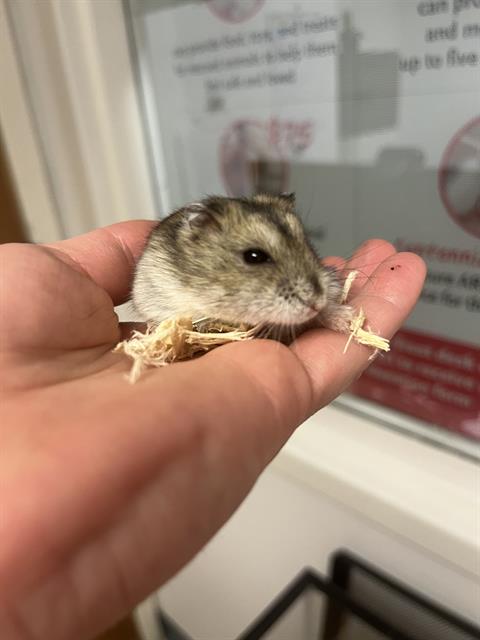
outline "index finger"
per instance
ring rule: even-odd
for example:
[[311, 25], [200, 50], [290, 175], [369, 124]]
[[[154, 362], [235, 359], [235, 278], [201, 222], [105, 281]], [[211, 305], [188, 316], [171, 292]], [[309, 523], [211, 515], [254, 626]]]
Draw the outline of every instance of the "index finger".
[[101, 228], [74, 238], [50, 244], [45, 246], [55, 251], [56, 255], [76, 269], [86, 274], [109, 294], [115, 306], [126, 301], [130, 291], [135, 263], [139, 258], [149, 234], [156, 223], [152, 221], [142, 220], [136, 220], [116, 224]]
[[[390, 340], [413, 309], [423, 286], [426, 270], [423, 260], [413, 253], [397, 253], [383, 258], [362, 288], [355, 291], [351, 304], [358, 309], [362, 308], [366, 314], [366, 324], [376, 333]], [[302, 335], [293, 346], [294, 351], [303, 363], [309, 373], [318, 406], [324, 406], [348, 387], [363, 371], [369, 363], [372, 350], [354, 343], [350, 345], [348, 354], [343, 353], [347, 337], [342, 334], [322, 329]]]

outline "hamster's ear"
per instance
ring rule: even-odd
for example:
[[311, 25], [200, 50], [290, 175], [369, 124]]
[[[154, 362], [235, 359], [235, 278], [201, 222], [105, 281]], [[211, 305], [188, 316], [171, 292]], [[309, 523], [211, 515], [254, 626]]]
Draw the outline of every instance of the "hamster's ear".
[[188, 205], [184, 208], [184, 214], [186, 227], [192, 231], [198, 231], [206, 225], [211, 224], [218, 226], [220, 225], [214, 214], [209, 207], [208, 208], [204, 202], [196, 202]]
[[186, 206], [184, 210], [185, 221], [188, 226], [192, 228], [196, 228], [199, 226], [201, 226], [204, 221], [204, 217], [207, 216], [205, 206], [200, 202], [195, 202], [197, 203], [192, 203]]
[[284, 193], [280, 194], [279, 198], [287, 205], [291, 208], [295, 207], [296, 201], [296, 197], [294, 192], [290, 192], [288, 193]]

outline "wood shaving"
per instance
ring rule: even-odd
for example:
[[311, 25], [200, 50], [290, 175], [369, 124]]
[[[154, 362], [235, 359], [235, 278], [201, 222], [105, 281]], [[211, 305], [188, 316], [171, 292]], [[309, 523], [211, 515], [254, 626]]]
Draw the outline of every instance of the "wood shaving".
[[390, 351], [390, 345], [389, 340], [375, 334], [369, 330], [363, 329], [363, 325], [366, 318], [364, 311], [361, 308], [353, 319], [350, 325], [350, 334], [343, 351], [345, 354], [353, 339], [357, 343], [371, 347], [375, 350]]
[[[357, 314], [352, 320], [350, 326], [350, 334], [344, 348], [343, 353], [345, 354], [353, 340], [360, 344], [374, 348], [373, 357], [380, 350], [389, 352], [390, 348], [389, 340], [375, 334], [369, 328], [365, 329], [363, 327], [366, 317], [364, 311], [360, 308]], [[342, 293], [340, 300], [341, 304], [345, 303], [352, 285], [359, 272], [353, 269], [348, 275], [345, 281]]]
[[[124, 353], [134, 361], [127, 377], [130, 383], [135, 383], [147, 367], [161, 367], [177, 361], [187, 360], [227, 343], [250, 340], [256, 337], [260, 327], [236, 326], [205, 318], [195, 321], [191, 318], [184, 317], [166, 320], [157, 325], [149, 325], [145, 333], [134, 331], [130, 338], [121, 342], [114, 348], [114, 352]], [[375, 354], [379, 350], [390, 351], [389, 341], [363, 328], [366, 317], [361, 308], [350, 324], [350, 334], [343, 352], [345, 354], [353, 339], [356, 342], [373, 348]], [[358, 272], [353, 270], [345, 280], [341, 303], [345, 302], [352, 284]]]
[[348, 275], [345, 281], [343, 288], [342, 294], [340, 299], [340, 303], [343, 304], [346, 302], [349, 293], [352, 285], [358, 274], [358, 270], [352, 270]]
[[146, 367], [157, 367], [164, 366], [173, 362], [189, 359], [226, 343], [251, 339], [255, 336], [256, 328], [250, 329], [244, 326], [235, 326], [223, 324], [213, 320], [203, 319], [195, 322], [190, 318], [167, 319], [157, 325], [149, 325], [145, 334], [135, 330], [129, 339], [121, 342], [115, 347], [114, 351], [123, 353], [132, 359], [133, 363], [128, 377], [129, 383], [135, 383]]

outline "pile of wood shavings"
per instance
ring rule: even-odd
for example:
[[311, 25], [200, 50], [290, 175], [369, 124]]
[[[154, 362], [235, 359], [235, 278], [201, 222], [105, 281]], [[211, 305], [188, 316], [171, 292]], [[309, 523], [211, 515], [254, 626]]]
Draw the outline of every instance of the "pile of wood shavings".
[[167, 365], [175, 361], [190, 359], [223, 344], [255, 338], [256, 328], [238, 327], [222, 324], [216, 321], [203, 320], [195, 323], [191, 318], [177, 318], [164, 321], [157, 325], [149, 325], [145, 334], [135, 330], [129, 339], [121, 342], [115, 347], [114, 352], [121, 352], [133, 359], [133, 363], [128, 378], [129, 382], [135, 383], [146, 367], [158, 367]]
[[[132, 359], [133, 363], [127, 379], [135, 384], [146, 367], [159, 367], [178, 361], [189, 359], [223, 344], [253, 339], [258, 333], [259, 327], [252, 327], [227, 325], [214, 320], [204, 319], [195, 322], [192, 318], [177, 318], [163, 321], [159, 324], [148, 327], [146, 333], [135, 331], [129, 339], [119, 343], [113, 351], [123, 353]], [[389, 341], [363, 328], [366, 317], [361, 308], [350, 324], [350, 334], [343, 352], [346, 352], [352, 340], [373, 348], [375, 354], [378, 350], [389, 351]], [[346, 279], [341, 302], [345, 302], [357, 272], [352, 271]]]

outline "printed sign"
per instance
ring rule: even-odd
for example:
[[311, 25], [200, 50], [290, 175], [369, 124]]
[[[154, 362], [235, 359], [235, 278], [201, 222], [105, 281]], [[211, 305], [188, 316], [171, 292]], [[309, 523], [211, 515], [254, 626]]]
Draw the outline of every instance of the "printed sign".
[[149, 87], [156, 99], [156, 117], [164, 160], [168, 199], [172, 208], [211, 192], [245, 196], [257, 191], [295, 191], [305, 225], [320, 253], [347, 255], [367, 237], [385, 237], [400, 249], [416, 251], [428, 264], [428, 278], [420, 301], [387, 356], [378, 358], [352, 390], [358, 394], [476, 439], [480, 434], [480, 0], [405, 1], [401, 0], [258, 0], [212, 0], [144, 12], [142, 51], [150, 65]]
[[439, 188], [443, 203], [455, 222], [465, 230], [480, 239], [480, 117], [469, 122], [456, 133], [450, 142], [444, 154], [439, 175]]

